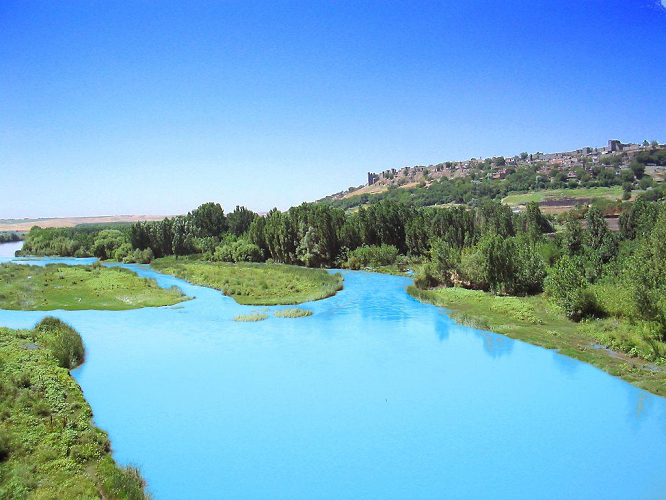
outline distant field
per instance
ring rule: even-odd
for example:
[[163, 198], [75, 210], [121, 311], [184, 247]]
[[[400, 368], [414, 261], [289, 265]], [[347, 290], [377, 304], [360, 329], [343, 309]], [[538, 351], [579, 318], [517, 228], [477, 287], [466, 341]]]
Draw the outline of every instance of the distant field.
[[164, 219], [168, 215], [118, 215], [114, 216], [69, 217], [60, 218], [14, 219], [0, 219], [0, 232], [5, 231], [15, 231], [22, 232], [29, 231], [31, 227], [38, 226], [42, 228], [65, 227], [73, 227], [83, 224], [106, 224], [133, 223], [139, 221], [152, 221]]
[[605, 198], [615, 199], [622, 196], [622, 188], [619, 186], [611, 187], [584, 188], [570, 189], [544, 190], [536, 192], [509, 195], [502, 200], [509, 205], [518, 205], [527, 203], [532, 201], [539, 202], [543, 202], [549, 200], [555, 200], [559, 198], [582, 199]]

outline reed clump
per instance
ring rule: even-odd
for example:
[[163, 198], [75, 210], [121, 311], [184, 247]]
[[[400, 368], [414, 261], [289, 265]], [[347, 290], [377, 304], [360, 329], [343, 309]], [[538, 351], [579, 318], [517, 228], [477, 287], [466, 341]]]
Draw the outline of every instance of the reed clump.
[[264, 320], [268, 318], [267, 314], [263, 312], [253, 312], [253, 313], [241, 315], [234, 316], [234, 321], [241, 322], [256, 322]]
[[311, 316], [314, 314], [311, 310], [299, 308], [288, 308], [286, 309], [279, 310], [274, 313], [274, 316], [281, 318], [299, 318]]

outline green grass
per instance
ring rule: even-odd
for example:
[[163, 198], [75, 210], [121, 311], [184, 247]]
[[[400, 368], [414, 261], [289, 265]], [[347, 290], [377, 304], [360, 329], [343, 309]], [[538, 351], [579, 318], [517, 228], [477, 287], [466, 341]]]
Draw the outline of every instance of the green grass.
[[[451, 310], [451, 317], [458, 323], [506, 335], [513, 338], [558, 351], [565, 355], [591, 364], [638, 387], [662, 396], [666, 396], [666, 374], [663, 369], [648, 362], [637, 355], [648, 354], [644, 341], [638, 343], [638, 338], [642, 338], [637, 328], [622, 320], [595, 320], [579, 323], [570, 322], [556, 306], [543, 295], [524, 297], [500, 297], [485, 292], [458, 288], [445, 288], [433, 290], [422, 290], [410, 285], [408, 293], [419, 300]], [[620, 338], [627, 343], [635, 342], [646, 351], [628, 349], [626, 343], [620, 350]], [[626, 352], [626, 354], [598, 348], [599, 344]]]
[[201, 260], [195, 257], [182, 257], [178, 259], [168, 257], [153, 261], [151, 266], [160, 272], [177, 276], [191, 283], [218, 289], [241, 304], [250, 305], [290, 305], [327, 298], [342, 289], [342, 277], [338, 274], [332, 275], [324, 270], [277, 264], [238, 263], [210, 262]]
[[314, 314], [311, 310], [299, 308], [287, 308], [289, 309], [284, 309], [274, 312], [274, 316], [281, 318], [298, 318], [311, 316]]
[[268, 318], [268, 314], [261, 312], [254, 312], [248, 314], [242, 315], [238, 315], [234, 317], [234, 321], [241, 322], [256, 322], [264, 320]]
[[124, 499], [138, 500], [148, 498], [144, 490], [144, 483], [138, 470], [132, 467], [120, 467], [111, 459], [109, 438], [106, 433], [93, 425], [91, 408], [84, 398], [80, 388], [56, 354], [63, 341], [78, 345], [80, 338], [74, 330], [54, 318], [48, 318], [31, 330], [15, 330], [0, 328], [0, 484], [0, 499], [72, 499], [76, 498], [117, 500]]
[[155, 281], [141, 278], [127, 269], [85, 266], [48, 265], [44, 267], [10, 264], [1, 264], [0, 269], [0, 308], [16, 310], [52, 310], [56, 309], [75, 310], [97, 309], [106, 310], [121, 310], [172, 305], [185, 299], [181, 292], [176, 288], [168, 290], [159, 287]]
[[543, 190], [534, 192], [508, 195], [503, 201], [508, 204], [525, 204], [530, 201], [541, 202], [547, 199], [568, 198], [579, 198], [583, 199], [590, 198], [620, 198], [623, 192], [621, 186], [614, 186], [610, 187], [581, 188], [569, 189], [563, 189]]

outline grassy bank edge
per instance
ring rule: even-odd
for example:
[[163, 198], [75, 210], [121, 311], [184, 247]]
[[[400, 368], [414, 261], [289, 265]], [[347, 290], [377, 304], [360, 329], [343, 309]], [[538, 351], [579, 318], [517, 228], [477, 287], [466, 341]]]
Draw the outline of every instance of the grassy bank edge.
[[51, 311], [56, 310], [101, 310], [116, 311], [138, 309], [148, 307], [163, 307], [172, 306], [191, 299], [185, 295], [176, 287], [165, 289], [159, 286], [155, 280], [138, 276], [136, 272], [122, 267], [98, 265], [72, 265], [59, 263], [42, 266], [27, 266], [9, 262], [0, 264], [0, 308], [7, 310]]
[[[592, 365], [637, 387], [659, 396], [666, 397], [666, 374], [664, 370], [636, 357], [612, 350], [596, 342], [594, 338], [580, 330], [582, 325], [570, 321], [552, 310], [544, 296], [526, 297], [496, 297], [491, 294], [469, 290], [453, 289], [420, 290], [411, 284], [407, 289], [407, 293], [417, 300], [450, 310], [449, 316], [458, 324], [505, 335], [511, 338], [556, 351], [561, 354]], [[519, 307], [492, 307], [493, 300], [510, 301]]]
[[3, 394], [11, 396], [1, 403], [0, 436], [0, 492], [13, 498], [87, 498], [96, 497], [108, 500], [147, 500], [152, 498], [138, 468], [132, 465], [122, 466], [115, 462], [107, 433], [95, 425], [92, 410], [71, 370], [80, 367], [85, 361], [85, 350], [79, 333], [58, 318], [46, 317], [32, 329], [12, 329], [0, 326], [0, 352], [2, 359], [0, 370], [0, 382]]

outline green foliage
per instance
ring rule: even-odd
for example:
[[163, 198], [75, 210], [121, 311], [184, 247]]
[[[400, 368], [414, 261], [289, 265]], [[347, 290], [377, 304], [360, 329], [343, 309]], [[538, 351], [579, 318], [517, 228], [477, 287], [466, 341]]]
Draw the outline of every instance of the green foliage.
[[579, 220], [574, 217], [573, 214], [567, 214], [563, 236], [563, 244], [564, 250], [568, 256], [580, 255], [583, 253], [585, 244], [585, 234]]
[[268, 316], [266, 313], [258, 312], [253, 312], [253, 313], [242, 315], [238, 315], [234, 317], [234, 321], [239, 322], [256, 322], [264, 320], [268, 318]]
[[537, 203], [533, 201], [531, 201], [526, 204], [526, 208], [523, 214], [521, 214], [520, 221], [521, 229], [527, 234], [529, 238], [535, 241], [541, 239], [543, 234], [553, 232], [553, 227], [549, 220], [542, 214]]
[[311, 310], [299, 308], [289, 308], [285, 309], [275, 311], [274, 316], [281, 318], [298, 318], [312, 316], [313, 312]]
[[229, 232], [237, 236], [241, 236], [248, 232], [253, 221], [258, 215], [250, 210], [243, 206], [236, 206], [235, 210], [227, 215], [227, 219]]
[[666, 340], [666, 209], [662, 208], [661, 212], [650, 235], [645, 237], [643, 242], [632, 256], [627, 259], [626, 272], [627, 281], [631, 291], [633, 315], [637, 318], [655, 323], [661, 340]]
[[133, 252], [122, 259], [123, 263], [128, 263], [149, 264], [154, 258], [152, 250], [149, 246], [147, 249], [141, 250], [137, 248]]
[[0, 264], [0, 307], [5, 309], [22, 310], [45, 310], [64, 309], [69, 310], [98, 309], [119, 310], [172, 305], [183, 300], [183, 294], [178, 290], [166, 290], [158, 286], [155, 281], [141, 278], [127, 269], [96, 265], [86, 266], [49, 265], [42, 267], [11, 264]]
[[19, 241], [22, 239], [20, 235], [14, 232], [0, 232], [0, 243], [4, 243], [15, 242]]
[[188, 217], [191, 221], [195, 235], [202, 237], [220, 237], [227, 230], [228, 226], [227, 219], [222, 208], [219, 203], [208, 202], [202, 205], [188, 214]]
[[261, 249], [256, 245], [245, 240], [238, 240], [232, 242], [226, 243], [216, 248], [213, 255], [213, 260], [223, 262], [260, 262], [264, 260]]
[[105, 498], [112, 498], [126, 500], [147, 500], [152, 498], [145, 490], [146, 484], [138, 467], [130, 465], [124, 466], [118, 466], [111, 460], [103, 460], [98, 468], [100, 488], [104, 494]]
[[322, 269], [311, 269], [279, 264], [272, 264], [208, 262], [194, 257], [177, 259], [170, 257], [154, 260], [152, 266], [160, 272], [174, 275], [195, 284], [219, 289], [241, 304], [258, 305], [298, 304], [309, 301], [322, 299], [333, 295], [342, 288], [342, 277], [338, 274], [330, 274]]
[[379, 246], [375, 245], [365, 245], [347, 253], [347, 268], [356, 270], [368, 267], [379, 267], [394, 264], [398, 256], [398, 250], [395, 246], [383, 244]]
[[8, 459], [10, 455], [11, 447], [8, 434], [4, 431], [0, 431], [0, 462], [4, 462]]
[[76, 363], [83, 359], [83, 350], [67, 348], [67, 355], [61, 358], [51, 349], [55, 345], [60, 345], [64, 331], [67, 340], [65, 345], [81, 345], [78, 334], [55, 318], [46, 318], [34, 330], [12, 330], [0, 327], [0, 392], [0, 499], [53, 498], [104, 498], [108, 500], [139, 500], [150, 498], [144, 489], [145, 484], [137, 469], [119, 468], [110, 456], [110, 445], [107, 435], [92, 424], [92, 412], [76, 382], [63, 365]]
[[72, 328], [57, 318], [47, 317], [34, 327], [46, 338], [45, 346], [50, 350], [60, 367], [68, 369], [72, 369], [83, 363], [84, 357], [84, 348], [82, 340], [78, 333]]
[[96, 236], [93, 243], [93, 255], [101, 260], [103, 260], [116, 257], [116, 251], [122, 248], [127, 243], [127, 249], [119, 255], [123, 258], [131, 249], [131, 245], [127, 242], [127, 235], [116, 229], [106, 229], [99, 232]]
[[96, 251], [101, 258], [113, 258], [113, 251], [129, 240], [130, 226], [114, 225], [85, 225], [72, 228], [47, 228], [43, 229], [36, 226], [32, 228], [26, 236], [24, 245], [19, 254], [26, 255], [47, 256], [54, 255], [72, 257], [88, 257], [95, 256]]
[[562, 308], [567, 318], [578, 321], [585, 317], [593, 315], [599, 311], [594, 295], [588, 286], [585, 276], [584, 265], [580, 258], [563, 256], [552, 269], [546, 280], [546, 290]]

